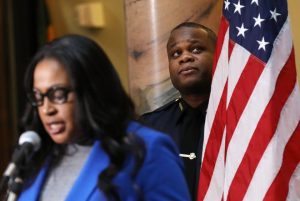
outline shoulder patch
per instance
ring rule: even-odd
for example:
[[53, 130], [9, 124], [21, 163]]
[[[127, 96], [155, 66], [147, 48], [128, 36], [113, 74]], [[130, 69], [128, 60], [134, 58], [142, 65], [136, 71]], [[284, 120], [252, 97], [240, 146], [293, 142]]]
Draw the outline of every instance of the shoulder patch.
[[171, 107], [172, 107], [178, 104], [178, 103], [180, 99], [181, 98], [177, 98], [173, 100], [158, 108], [152, 111], [148, 112], [142, 114], [142, 116], [150, 114], [156, 113], [167, 110]]

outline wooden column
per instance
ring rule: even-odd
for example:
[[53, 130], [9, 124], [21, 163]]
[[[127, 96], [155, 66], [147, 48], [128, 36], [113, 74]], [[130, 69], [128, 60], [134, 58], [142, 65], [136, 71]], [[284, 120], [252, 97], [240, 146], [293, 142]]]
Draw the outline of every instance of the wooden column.
[[168, 64], [166, 50], [166, 42], [169, 36], [170, 30], [180, 23], [186, 21], [192, 21], [200, 23], [209, 27], [217, 33], [221, 15], [222, 0], [190, 0], [186, 1], [178, 0], [125, 0], [126, 25], [129, 73], [129, 88], [130, 94], [133, 98], [137, 106], [137, 110], [141, 113], [152, 110], [166, 103], [178, 95], [177, 91], [173, 88], [169, 78]]

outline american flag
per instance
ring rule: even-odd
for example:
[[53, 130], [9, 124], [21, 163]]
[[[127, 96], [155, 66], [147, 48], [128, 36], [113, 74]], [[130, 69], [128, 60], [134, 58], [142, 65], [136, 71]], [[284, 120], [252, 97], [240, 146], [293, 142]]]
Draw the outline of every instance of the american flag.
[[205, 130], [203, 160], [200, 175], [200, 182], [198, 192], [198, 200], [216, 201], [225, 200], [235, 201], [286, 200], [300, 200], [300, 129], [299, 125], [300, 113], [300, 103], [299, 86], [297, 82], [294, 52], [286, 0], [225, 0], [223, 6], [223, 14], [219, 31], [213, 71], [212, 88], [207, 112]]

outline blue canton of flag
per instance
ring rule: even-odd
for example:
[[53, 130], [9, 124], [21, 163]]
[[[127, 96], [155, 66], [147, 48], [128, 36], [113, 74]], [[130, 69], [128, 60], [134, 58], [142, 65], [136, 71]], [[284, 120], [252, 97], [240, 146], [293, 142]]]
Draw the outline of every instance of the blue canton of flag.
[[230, 23], [230, 38], [235, 42], [239, 44], [245, 48], [258, 58], [265, 62], [267, 62], [271, 54], [273, 47], [274, 41], [282, 27], [287, 18], [287, 5], [286, 1], [279, 1], [273, 0], [272, 4], [269, 1], [247, 0], [225, 0], [223, 10], [224, 15]]

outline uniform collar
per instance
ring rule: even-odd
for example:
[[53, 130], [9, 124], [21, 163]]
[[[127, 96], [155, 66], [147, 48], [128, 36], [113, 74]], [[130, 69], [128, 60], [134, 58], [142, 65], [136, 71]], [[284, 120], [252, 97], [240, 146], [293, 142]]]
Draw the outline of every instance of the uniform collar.
[[189, 110], [194, 111], [203, 115], [206, 115], [206, 112], [208, 104], [208, 100], [199, 105], [197, 108], [193, 108], [188, 105], [183, 99], [182, 97], [175, 99], [175, 103], [176, 101], [178, 105], [178, 111], [179, 109], [180, 113], [177, 118], [176, 120], [176, 124], [179, 124], [182, 120], [182, 118], [186, 115], [186, 111]]

